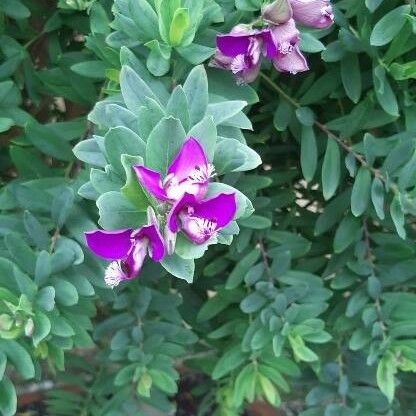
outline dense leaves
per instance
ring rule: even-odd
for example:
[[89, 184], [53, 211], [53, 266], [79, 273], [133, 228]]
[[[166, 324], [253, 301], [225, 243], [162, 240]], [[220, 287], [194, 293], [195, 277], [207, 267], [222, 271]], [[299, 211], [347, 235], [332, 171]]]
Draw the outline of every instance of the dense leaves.
[[[190, 392], [199, 415], [238, 416], [257, 398], [298, 415], [410, 415], [415, 413], [416, 329], [415, 258], [416, 171], [415, 19], [413, 2], [369, 0], [334, 0], [335, 24], [327, 29], [301, 29], [301, 49], [308, 57], [310, 71], [295, 75], [277, 73], [266, 61], [254, 84], [237, 86], [232, 74], [206, 66], [215, 49], [215, 34], [229, 32], [235, 24], [256, 21], [265, 2], [258, 0], [59, 0], [55, 9], [46, 1], [12, 0], [0, 3], [0, 175], [0, 415], [15, 415], [17, 386], [51, 378], [55, 385], [48, 393], [48, 415], [146, 415], [175, 413], [178, 382], [192, 372], [203, 382]], [[147, 260], [139, 277], [111, 290], [104, 284], [104, 264], [86, 249], [83, 232], [97, 228], [117, 229], [144, 225], [147, 205], [162, 208], [139, 184], [130, 167], [143, 164], [164, 174], [187, 135], [197, 137], [219, 176], [209, 184], [208, 195], [236, 192], [238, 209], [235, 219], [213, 239], [198, 247], [179, 234], [175, 253], [158, 265]]]

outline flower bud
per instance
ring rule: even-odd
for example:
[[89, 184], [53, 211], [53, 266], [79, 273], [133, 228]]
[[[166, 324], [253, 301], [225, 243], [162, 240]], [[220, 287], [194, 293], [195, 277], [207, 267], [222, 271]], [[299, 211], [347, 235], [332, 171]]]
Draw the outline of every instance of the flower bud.
[[28, 337], [31, 337], [33, 335], [34, 327], [34, 323], [32, 319], [33, 318], [29, 318], [24, 328], [25, 335]]
[[276, 25], [286, 23], [292, 16], [292, 9], [289, 0], [275, 0], [275, 1], [267, 5], [262, 8], [262, 16], [263, 20], [269, 23]]

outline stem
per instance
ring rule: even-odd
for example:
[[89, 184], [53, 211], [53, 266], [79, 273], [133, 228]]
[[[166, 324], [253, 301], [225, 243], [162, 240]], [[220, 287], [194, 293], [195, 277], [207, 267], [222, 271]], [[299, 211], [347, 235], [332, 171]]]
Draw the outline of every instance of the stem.
[[[314, 120], [314, 125], [327, 135], [331, 139], [337, 142], [340, 147], [348, 153], [352, 154], [357, 161], [364, 167], [370, 171], [374, 176], [389, 186], [389, 187], [396, 195], [400, 192], [397, 185], [388, 182], [381, 172], [378, 169], [374, 168], [367, 163], [364, 157], [357, 153], [353, 151], [351, 147], [344, 142], [340, 137], [336, 135], [323, 124], [316, 120]], [[279, 85], [275, 83], [272, 79], [262, 72], [260, 72], [260, 77], [271, 87], [288, 102], [298, 109], [302, 107], [296, 100], [285, 92]]]
[[267, 252], [262, 239], [260, 239], [259, 238], [258, 243], [262, 257], [263, 263], [265, 267], [266, 272], [268, 276], [269, 281], [272, 282], [273, 280], [272, 274], [271, 271], [271, 267], [270, 267], [267, 255]]
[[[363, 218], [363, 225], [364, 241], [366, 248], [366, 256], [367, 260], [370, 264], [372, 269], [372, 275], [374, 275], [375, 265], [373, 260], [373, 256], [371, 248], [371, 244], [368, 229], [367, 218]], [[382, 309], [379, 297], [374, 300], [374, 304], [376, 311], [378, 320], [380, 324], [382, 331], [382, 335], [384, 342], [387, 338], [387, 329], [382, 316]]]

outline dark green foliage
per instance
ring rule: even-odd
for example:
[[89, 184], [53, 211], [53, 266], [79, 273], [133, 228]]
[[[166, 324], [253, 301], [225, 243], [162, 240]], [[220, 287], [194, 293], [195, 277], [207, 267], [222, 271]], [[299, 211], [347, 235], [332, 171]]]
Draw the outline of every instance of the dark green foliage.
[[[198, 373], [204, 381], [192, 393], [200, 415], [233, 416], [242, 414], [248, 403], [258, 398], [302, 416], [381, 415], [412, 416], [416, 411], [414, 392], [416, 364], [415, 222], [416, 204], [416, 55], [414, 3], [395, 0], [334, 0], [336, 24], [327, 30], [302, 30], [301, 49], [307, 53], [311, 71], [296, 76], [279, 74], [265, 64], [258, 80], [250, 86], [236, 86], [231, 74], [199, 65], [212, 56], [216, 32], [228, 32], [236, 23], [253, 21], [264, 2], [260, 0], [95, 0], [59, 0], [55, 9], [40, 0], [8, 0], [0, 4], [0, 177], [0, 415], [9, 416], [16, 414], [16, 385], [51, 378], [56, 384], [47, 394], [48, 415], [95, 416], [174, 414], [178, 380], [188, 372]], [[110, 229], [143, 225], [149, 198], [132, 175], [131, 165], [144, 163], [163, 172], [187, 134], [200, 138], [222, 181], [211, 183], [209, 194], [236, 189], [239, 207], [236, 220], [217, 237], [220, 244], [194, 246], [181, 235], [175, 254], [160, 265], [147, 262], [139, 278], [110, 291], [103, 282], [104, 265], [85, 248], [83, 233], [99, 226]]]

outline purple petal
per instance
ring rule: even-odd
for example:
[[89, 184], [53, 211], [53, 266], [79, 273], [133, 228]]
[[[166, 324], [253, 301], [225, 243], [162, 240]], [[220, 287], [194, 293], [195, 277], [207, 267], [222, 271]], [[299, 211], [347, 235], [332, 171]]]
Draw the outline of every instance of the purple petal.
[[135, 278], [140, 272], [144, 262], [147, 253], [147, 249], [148, 245], [141, 240], [135, 243], [132, 247], [124, 263], [124, 268], [126, 272], [126, 278], [129, 279]]
[[153, 260], [157, 262], [163, 259], [165, 255], [165, 250], [164, 241], [162, 236], [158, 228], [153, 224], [144, 226], [139, 229], [133, 233], [133, 237], [138, 240], [140, 239], [147, 238], [149, 243], [149, 249], [150, 255]]
[[215, 227], [218, 229], [222, 228], [229, 224], [234, 217], [237, 209], [236, 202], [235, 194], [229, 194], [221, 193], [212, 198], [198, 202], [197, 204], [193, 205], [194, 211], [193, 215], [200, 218], [207, 219], [215, 220], [217, 226]]
[[151, 194], [158, 199], [164, 202], [167, 198], [165, 191], [162, 185], [160, 174], [143, 166], [135, 165], [133, 168], [141, 185]]
[[217, 47], [221, 53], [225, 55], [225, 56], [234, 57], [241, 54], [246, 54], [248, 50], [250, 43], [250, 39], [251, 35], [246, 33], [230, 33], [223, 35], [217, 35], [216, 42]]
[[291, 45], [295, 45], [299, 42], [300, 38], [299, 36], [299, 32], [296, 27], [295, 21], [293, 19], [289, 19], [286, 23], [273, 27], [272, 31], [272, 35], [275, 43], [279, 52], [283, 52]]
[[272, 33], [270, 29], [269, 29], [262, 31], [261, 37], [262, 37], [264, 44], [263, 48], [265, 54], [267, 58], [272, 59], [276, 56], [277, 50], [277, 46], [274, 40]]
[[208, 160], [202, 147], [196, 139], [191, 137], [185, 141], [177, 155], [175, 159], [169, 167], [168, 171], [168, 175], [172, 173], [179, 182], [180, 182], [188, 178], [191, 173], [195, 170], [195, 168], [201, 167], [206, 168], [208, 164]]
[[334, 18], [331, 6], [329, 0], [291, 0], [291, 4], [293, 11], [293, 16], [295, 20], [302, 24], [306, 26], [323, 29], [328, 27], [332, 25]]
[[175, 203], [169, 213], [167, 219], [167, 226], [169, 227], [170, 231], [174, 233], [179, 231], [179, 227], [180, 225], [178, 220], [178, 216], [180, 212], [186, 205], [193, 206], [197, 203], [195, 196], [187, 193], [185, 193], [182, 198]]
[[288, 21], [293, 15], [292, 9], [290, 5], [289, 0], [276, 0], [262, 8], [262, 18], [267, 22], [276, 25], [284, 23]]
[[86, 242], [89, 249], [102, 258], [109, 260], [117, 260], [124, 259], [127, 255], [132, 245], [131, 238], [133, 229], [125, 229], [127, 230], [108, 231], [98, 230], [90, 231], [85, 233]]
[[303, 72], [309, 69], [307, 62], [305, 58], [302, 54], [296, 45], [291, 52], [284, 54], [280, 54], [272, 61], [276, 69], [281, 72], [288, 72], [292, 74], [295, 74], [299, 72]]

